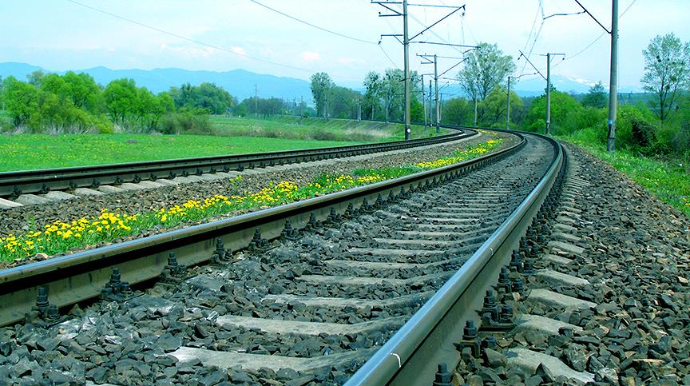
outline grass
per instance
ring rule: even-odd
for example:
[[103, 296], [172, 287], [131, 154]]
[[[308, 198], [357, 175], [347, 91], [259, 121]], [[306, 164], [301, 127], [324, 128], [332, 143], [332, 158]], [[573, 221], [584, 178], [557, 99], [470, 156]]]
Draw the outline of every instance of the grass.
[[[270, 207], [398, 177], [475, 158], [499, 147], [502, 140], [492, 140], [462, 149], [456, 149], [452, 154], [434, 161], [379, 169], [356, 169], [347, 174], [324, 174], [309, 183], [300, 186], [290, 181], [282, 181], [276, 184], [271, 183], [257, 192], [234, 195], [229, 197], [217, 194], [210, 194], [208, 198], [200, 200], [189, 200], [183, 204], [140, 213], [132, 213], [110, 212], [104, 209], [99, 217], [82, 218], [75, 220], [56, 221], [48, 224], [33, 224], [28, 231], [15, 235], [0, 236], [0, 261], [11, 261], [36, 255], [38, 253], [53, 255], [74, 249], [97, 245], [104, 242], [111, 242], [119, 238], [136, 235], [146, 230], [171, 228], [185, 222], [202, 220], [239, 211]], [[241, 176], [237, 176], [235, 182], [241, 181]]]
[[[250, 117], [243, 118], [220, 116], [211, 116], [211, 122], [216, 134], [221, 135], [279, 138], [295, 139], [293, 138], [324, 140], [375, 142], [392, 141], [404, 139], [403, 124], [367, 121], [358, 122], [354, 120], [336, 119], [325, 120], [318, 118], [304, 118], [300, 121], [299, 117], [289, 116], [278, 116], [266, 119], [257, 119]], [[435, 136], [435, 130], [429, 128], [425, 130], [423, 126], [413, 125], [411, 129], [412, 138]], [[447, 134], [448, 130], [444, 129], [441, 134]]]
[[642, 186], [659, 199], [680, 210], [690, 216], [690, 175], [681, 163], [668, 160], [664, 161], [640, 156], [626, 149], [617, 149], [615, 153], [608, 153], [604, 145], [592, 145], [592, 141], [587, 141], [577, 137], [560, 137], [566, 141], [571, 142], [581, 147], [598, 158], [604, 160]]
[[[403, 128], [401, 124], [333, 119], [326, 121], [322, 119], [304, 118], [300, 124], [297, 117], [277, 117], [270, 119], [259, 119], [211, 116], [214, 135], [87, 134], [65, 134], [59, 135], [37, 134], [12, 134], [0, 135], [0, 172], [121, 163], [129, 162], [262, 152], [352, 145], [365, 143], [398, 140], [403, 138]], [[434, 129], [414, 126], [412, 130], [413, 138], [436, 135]], [[9, 118], [5, 112], [0, 111], [0, 123]]]
[[235, 154], [349, 145], [364, 143], [351, 141], [328, 141], [270, 138], [225, 137], [192, 135], [105, 134], [66, 134], [53, 136], [45, 134], [18, 134], [16, 135], [0, 135], [0, 171], [32, 170], [37, 169], [106, 164], [153, 160]]

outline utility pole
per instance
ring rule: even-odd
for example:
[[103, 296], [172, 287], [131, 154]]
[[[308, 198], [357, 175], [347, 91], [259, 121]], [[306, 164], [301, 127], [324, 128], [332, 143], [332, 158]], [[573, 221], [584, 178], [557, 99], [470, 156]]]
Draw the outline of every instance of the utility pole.
[[551, 118], [550, 103], [551, 80], [550, 77], [550, 65], [552, 56], [566, 56], [562, 53], [546, 53], [547, 63], [547, 74], [546, 79], [547, 83], [546, 92], [546, 135], [550, 135], [550, 123]]
[[422, 73], [421, 77], [421, 81], [422, 99], [423, 106], [424, 120], [424, 128], [426, 131], [427, 125], [427, 109], [425, 95], [425, 91], [424, 76]]
[[474, 126], [476, 129], [477, 125], [477, 97], [475, 94], [474, 101]]
[[506, 130], [509, 130], [510, 116], [510, 90], [511, 80], [511, 76], [508, 76], [507, 89], [507, 109], [506, 126]]
[[258, 87], [256, 83], [255, 85], [255, 113], [257, 119], [258, 117]]
[[409, 50], [408, 27], [408, 11], [407, 0], [403, 0], [403, 35], [404, 57], [404, 105], [405, 136], [405, 140], [409, 140], [411, 131], [411, 119], [410, 114], [411, 110], [410, 105], [410, 82], [409, 59]]
[[546, 53], [547, 61], [547, 74], [546, 97], [546, 135], [550, 135], [550, 120], [551, 116], [550, 107], [550, 92], [551, 88], [550, 71], [550, 53]]
[[300, 102], [300, 116], [299, 120], [300, 124], [301, 124], [303, 117], [303, 109], [304, 105], [303, 101], [303, 97], [301, 95]]
[[612, 15], [611, 42], [610, 79], [609, 111], [608, 120], [608, 128], [607, 151], [610, 152], [615, 152], [615, 138], [617, 111], [617, 93], [618, 45], [618, 0], [612, 0]]
[[358, 111], [357, 118], [358, 122], [361, 122], [361, 100], [359, 99], [357, 100], [358, 104]]
[[[439, 115], [439, 121], [443, 120], [442, 119], [442, 115], [443, 99], [443, 95], [441, 92], [440, 96], [440, 100]], [[437, 133], [438, 134], [439, 134], [438, 130]]]
[[438, 62], [436, 53], [434, 55], [434, 71], [435, 93], [435, 104], [436, 120], [435, 124], [436, 128], [436, 134], [440, 133], [440, 116], [439, 118], [440, 113], [439, 96], [438, 81], [438, 77], [437, 64]]
[[431, 126], [431, 120], [432, 116], [431, 109], [431, 79], [429, 79], [429, 126]]
[[[405, 140], [409, 140], [411, 132], [411, 116], [410, 79], [409, 56], [409, 45], [411, 41], [420, 36], [431, 28], [460, 10], [464, 12], [465, 6], [432, 5], [426, 4], [409, 4], [412, 6], [443, 8], [453, 9], [448, 14], [410, 38], [408, 32], [408, 0], [397, 1], [384, 0], [372, 0], [371, 4], [377, 4], [385, 8], [393, 14], [383, 14], [379, 13], [379, 17], [399, 16], [403, 16], [403, 28], [402, 41], [400, 41], [401, 34], [382, 34], [381, 36], [395, 37], [399, 42], [403, 44], [404, 52], [404, 112], [405, 134]], [[391, 7], [394, 5], [399, 5], [402, 4], [402, 12]], [[417, 42], [420, 43], [453, 45], [433, 42]]]
[[615, 137], [617, 114], [617, 85], [618, 81], [617, 77], [618, 63], [618, 0], [612, 0], [612, 21], [611, 30], [609, 30], [591, 13], [581, 4], [579, 0], [574, 1], [582, 8], [583, 12], [589, 16], [605, 31], [611, 36], [610, 71], [609, 107], [608, 122], [607, 152], [615, 152]]

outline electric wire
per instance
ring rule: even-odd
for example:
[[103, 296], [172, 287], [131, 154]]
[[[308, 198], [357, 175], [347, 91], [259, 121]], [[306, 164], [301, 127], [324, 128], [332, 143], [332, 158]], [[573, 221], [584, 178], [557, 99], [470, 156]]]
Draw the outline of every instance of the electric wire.
[[[589, 49], [604, 36], [608, 33], [607, 32], [603, 32], [595, 39], [589, 44], [585, 47], [576, 53], [567, 57], [564, 60], [553, 66], [554, 68], [563, 63], [564, 61], [573, 59]], [[620, 15], [619, 18], [622, 18], [632, 6], [633, 5], [635, 4], [637, 0], [633, 0]]]
[[157, 27], [151, 26], [135, 20], [125, 17], [97, 8], [84, 4], [75, 0], [64, 0], [71, 3], [111, 17], [119, 19], [135, 25], [167, 35], [213, 49], [231, 54], [256, 61], [302, 72], [313, 73], [313, 71], [264, 59], [227, 49], [217, 45], [207, 43], [175, 33], [161, 29]]
[[256, 0], [248, 0], [275, 13], [276, 13], [293, 20], [298, 22], [328, 33], [341, 37], [355, 41], [368, 44], [377, 44], [376, 42], [370, 41], [347, 35], [334, 31], [321, 27], [311, 23], [288, 14], [264, 4]]

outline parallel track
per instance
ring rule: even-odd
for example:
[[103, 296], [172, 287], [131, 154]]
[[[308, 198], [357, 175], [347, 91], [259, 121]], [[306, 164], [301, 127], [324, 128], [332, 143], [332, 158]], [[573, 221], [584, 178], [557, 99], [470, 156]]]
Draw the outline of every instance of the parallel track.
[[[315, 225], [314, 220], [336, 225], [346, 220], [356, 228], [377, 226], [380, 233], [376, 238], [342, 242], [334, 248], [343, 254], [315, 260], [311, 272], [284, 284], [290, 294], [266, 295], [261, 301], [278, 308], [301, 304], [343, 311], [373, 309], [390, 317], [369, 316], [368, 325], [358, 317], [343, 325], [345, 336], [354, 336], [372, 329], [388, 340], [375, 354], [372, 348], [334, 354], [331, 359], [308, 360], [315, 368], [371, 357], [350, 379], [349, 384], [402, 384], [431, 383], [438, 363], [456, 363], [460, 355], [451, 344], [462, 339], [462, 327], [467, 320], [477, 320], [484, 292], [494, 282], [555, 182], [564, 163], [564, 155], [560, 145], [551, 139], [531, 136], [509, 149], [460, 164], [210, 223], [28, 265], [0, 272], [0, 324], [5, 325], [21, 320], [34, 304], [40, 287], [48, 287], [50, 304], [61, 307], [97, 297], [110, 279], [113, 268], [119, 268], [122, 278], [132, 285], [158, 278], [164, 271], [170, 280], [169, 253], [174, 252], [179, 264], [187, 267], [210, 261], [216, 262], [196, 278], [180, 277], [183, 286], [194, 286], [193, 282], [220, 282], [226, 270], [242, 271], [241, 261], [226, 265], [237, 258], [235, 252], [249, 247], [255, 251], [244, 254], [262, 256], [264, 245], [254, 235], [258, 229], [263, 240], [273, 240], [274, 248], [288, 220], [296, 230]], [[286, 335], [289, 329], [308, 335], [325, 328], [324, 333], [338, 334], [338, 326], [331, 325], [267, 322], [254, 318], [226, 315], [215, 321], [219, 326], [234, 325], [247, 329]], [[183, 346], [172, 354], [184, 361], [194, 357], [215, 364], [264, 355], [215, 353]], [[308, 371], [299, 360], [281, 359], [276, 354], [266, 359], [274, 365]], [[345, 299], [336, 294], [356, 292], [353, 288], [371, 288], [377, 296], [361, 299]], [[383, 295], [382, 288], [393, 288], [393, 296]], [[283, 241], [291, 248], [299, 248], [299, 242]], [[416, 311], [413, 316], [401, 310]], [[372, 222], [369, 213], [379, 219]], [[260, 360], [259, 365], [272, 366]]]
[[0, 198], [16, 198], [23, 194], [45, 194], [49, 192], [80, 188], [97, 188], [102, 185], [118, 185], [124, 183], [136, 183], [147, 180], [172, 179], [179, 176], [200, 175], [207, 173], [218, 173], [271, 166], [353, 156], [425, 146], [461, 139], [475, 134], [474, 130], [455, 128], [458, 132], [442, 136], [405, 141], [325, 148], [282, 151], [275, 152], [167, 160], [65, 168], [9, 172], [0, 172]]

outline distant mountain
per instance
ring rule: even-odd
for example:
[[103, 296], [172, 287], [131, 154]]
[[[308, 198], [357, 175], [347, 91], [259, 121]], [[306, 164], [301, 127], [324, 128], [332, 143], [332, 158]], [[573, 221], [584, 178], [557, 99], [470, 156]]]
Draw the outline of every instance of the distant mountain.
[[[172, 86], [179, 86], [187, 82], [196, 85], [206, 82], [214, 83], [225, 89], [232, 95], [241, 100], [255, 95], [255, 84], [258, 89], [258, 95], [263, 98], [276, 97], [288, 100], [303, 98], [308, 104], [312, 105], [312, 96], [309, 82], [300, 79], [275, 76], [255, 73], [239, 69], [224, 72], [204, 71], [195, 71], [173, 68], [146, 70], [133, 69], [127, 70], [114, 70], [104, 67], [97, 67], [88, 69], [75, 71], [89, 74], [99, 83], [104, 85], [115, 79], [124, 78], [134, 79], [138, 86], [143, 86], [154, 92], [166, 91]], [[595, 82], [583, 79], [575, 79], [560, 75], [554, 75], [552, 79], [553, 85], [557, 90], [569, 93], [582, 94], [587, 93], [589, 89]], [[21, 80], [26, 80], [27, 75], [37, 70], [52, 72], [43, 68], [23, 63], [7, 62], [0, 64], [0, 77], [13, 76]], [[521, 80], [511, 86], [519, 96], [524, 97], [538, 96], [544, 93], [546, 82], [540, 77], [533, 79]], [[447, 100], [454, 97], [463, 97], [464, 93], [457, 84], [450, 84], [442, 87], [443, 99]], [[620, 87], [619, 92], [624, 93], [640, 91], [630, 87]], [[364, 92], [361, 85], [354, 84], [343, 84], [360, 92]]]
[[[172, 85], [177, 87], [186, 82], [196, 85], [206, 82], [214, 83], [228, 91], [232, 95], [241, 100], [255, 95], [255, 84], [258, 91], [258, 95], [263, 98], [272, 97], [284, 98], [288, 100], [304, 98], [307, 103], [311, 104], [312, 98], [309, 82], [299, 79], [252, 73], [244, 70], [234, 70], [225, 72], [203, 71], [193, 71], [175, 68], [144, 70], [133, 69], [129, 70], [114, 70], [104, 67], [93, 68], [74, 71], [80, 73], [86, 73], [94, 77], [97, 83], [104, 85], [115, 79], [128, 78], [134, 79], [137, 85], [145, 87], [154, 92], [167, 91]], [[37, 70], [42, 70], [46, 72], [55, 72], [40, 67], [22, 63], [7, 62], [0, 64], [0, 77], [13, 76], [21, 80], [26, 80], [27, 75]]]

